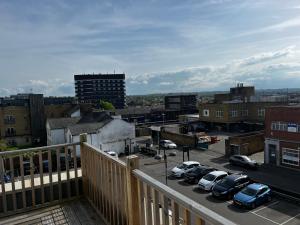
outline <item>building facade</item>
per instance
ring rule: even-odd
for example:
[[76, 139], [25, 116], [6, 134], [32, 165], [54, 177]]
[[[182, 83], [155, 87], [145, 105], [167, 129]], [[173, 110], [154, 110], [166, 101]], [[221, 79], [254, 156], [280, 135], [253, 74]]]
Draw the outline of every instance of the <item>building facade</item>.
[[211, 128], [214, 127], [219, 127], [222, 129], [229, 131], [254, 131], [263, 129], [265, 120], [265, 112], [267, 107], [281, 105], [286, 105], [288, 102], [273, 102], [255, 101], [255, 92], [254, 87], [244, 87], [241, 83], [237, 87], [231, 88], [229, 93], [225, 94], [215, 94], [213, 102], [203, 103], [199, 104], [199, 120], [201, 121]]
[[89, 74], [85, 75], [74, 75], [75, 85], [75, 93], [77, 98], [80, 103], [94, 103], [99, 104], [99, 101], [102, 100], [107, 101], [113, 104], [115, 108], [120, 109], [124, 108], [126, 101], [125, 77], [125, 74]]
[[80, 105], [71, 103], [73, 98], [48, 97], [44, 98], [42, 94], [18, 94], [8, 97], [0, 98], [0, 139], [4, 140], [8, 146], [14, 146], [22, 147], [31, 146], [37, 146], [46, 144], [47, 139], [45, 122], [47, 118], [74, 117], [80, 116], [81, 111], [84, 112], [91, 110], [91, 104], [82, 104]]
[[165, 96], [165, 109], [168, 110], [188, 110], [193, 111], [197, 109], [197, 99], [196, 95], [173, 95], [171, 96]]
[[266, 126], [265, 131], [265, 163], [278, 166], [282, 166], [291, 168], [300, 169], [300, 105], [296, 106], [269, 107], [266, 111], [266, 117], [265, 122]]

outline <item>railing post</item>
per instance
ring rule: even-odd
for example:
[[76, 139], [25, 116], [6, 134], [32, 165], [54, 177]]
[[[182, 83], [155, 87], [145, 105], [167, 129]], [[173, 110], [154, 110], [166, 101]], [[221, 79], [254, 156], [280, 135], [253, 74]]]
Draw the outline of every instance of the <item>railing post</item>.
[[[80, 152], [81, 164], [82, 176], [82, 180], [83, 190], [84, 194], [87, 194], [88, 187], [87, 170], [87, 158], [86, 160], [87, 154], [84, 148], [84, 143], [87, 142], [87, 134], [85, 133], [79, 135], [80, 143]], [[75, 151], [76, 153], [76, 150]]]
[[140, 223], [140, 217], [139, 212], [140, 212], [139, 208], [138, 187], [138, 179], [133, 175], [132, 171], [139, 168], [139, 160], [138, 156], [133, 155], [128, 157], [127, 158], [126, 179], [127, 185], [128, 213], [127, 217], [128, 215], [129, 224], [132, 225], [139, 225]]

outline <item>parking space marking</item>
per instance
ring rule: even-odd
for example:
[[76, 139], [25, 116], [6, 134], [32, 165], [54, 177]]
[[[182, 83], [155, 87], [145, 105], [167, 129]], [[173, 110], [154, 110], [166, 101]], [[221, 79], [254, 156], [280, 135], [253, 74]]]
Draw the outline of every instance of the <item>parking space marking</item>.
[[264, 219], [269, 221], [275, 224], [281, 225], [281, 224], [268, 218], [261, 215], [254, 213], [256, 212], [250, 212], [253, 214]]
[[297, 216], [292, 217], [286, 221], [280, 224], [281, 225], [285, 224], [290, 221], [299, 216], [300, 216], [300, 213], [296, 215]]
[[256, 213], [268, 207], [279, 203], [279, 201], [278, 201], [271, 203], [265, 206], [254, 211], [251, 212]]

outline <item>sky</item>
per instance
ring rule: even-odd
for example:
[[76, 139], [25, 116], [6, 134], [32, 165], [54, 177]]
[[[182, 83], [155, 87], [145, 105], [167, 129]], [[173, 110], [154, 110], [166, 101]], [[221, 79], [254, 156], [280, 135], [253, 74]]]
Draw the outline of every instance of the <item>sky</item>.
[[26, 92], [42, 93], [47, 96], [74, 96], [74, 74], [99, 73], [126, 73], [126, 91], [128, 95], [141, 94], [181, 92], [224, 91], [240, 82], [246, 85], [254, 85], [258, 89], [287, 88], [300, 88], [300, 1], [284, 0], [135, 0], [0, 0], [0, 96]]

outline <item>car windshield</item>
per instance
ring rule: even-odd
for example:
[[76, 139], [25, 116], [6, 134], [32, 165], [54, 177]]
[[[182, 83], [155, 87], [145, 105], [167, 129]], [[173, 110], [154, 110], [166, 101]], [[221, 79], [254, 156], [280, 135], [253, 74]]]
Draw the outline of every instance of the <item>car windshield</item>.
[[202, 170], [204, 170], [200, 167], [195, 167], [192, 171], [192, 172], [197, 173], [202, 173]]
[[188, 166], [185, 164], [181, 164], [176, 167], [180, 169], [184, 169]]
[[226, 187], [230, 187], [234, 186], [234, 181], [230, 180], [225, 178], [226, 179], [221, 180], [218, 184], [222, 186], [228, 188]]
[[252, 160], [246, 156], [241, 157], [246, 161], [248, 161], [248, 162]]
[[247, 195], [250, 196], [255, 196], [257, 192], [257, 190], [247, 187], [245, 188], [241, 191], [242, 193]]
[[206, 175], [202, 178], [208, 181], [213, 181], [214, 180], [216, 176], [215, 176], [211, 174], [208, 174]]

